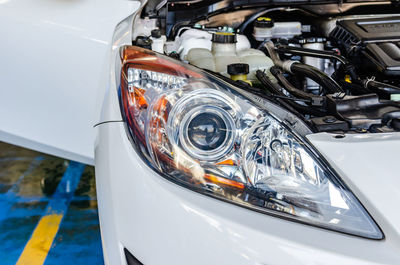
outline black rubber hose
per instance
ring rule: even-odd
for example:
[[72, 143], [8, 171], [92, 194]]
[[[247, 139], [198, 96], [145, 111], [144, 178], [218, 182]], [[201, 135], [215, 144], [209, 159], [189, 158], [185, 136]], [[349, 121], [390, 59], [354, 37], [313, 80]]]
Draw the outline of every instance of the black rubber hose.
[[267, 41], [265, 44], [265, 48], [267, 49], [269, 56], [275, 65], [281, 67], [283, 66], [283, 62], [280, 58], [276, 50], [273, 42], [271, 41]]
[[270, 68], [270, 71], [275, 77], [283, 86], [284, 89], [288, 91], [291, 95], [304, 99], [310, 100], [311, 104], [315, 106], [323, 106], [325, 102], [325, 97], [316, 95], [309, 93], [303, 91], [295, 87], [284, 77], [283, 72], [280, 68], [274, 66]]
[[312, 57], [329, 59], [334, 60], [336, 60], [342, 63], [342, 66], [345, 71], [350, 75], [351, 79], [355, 82], [359, 80], [359, 78], [356, 73], [354, 65], [343, 56], [339, 55], [334, 52], [330, 51], [318, 50], [299, 47], [296, 47], [285, 45], [280, 44], [276, 46], [277, 51], [283, 53], [289, 53], [295, 55], [307, 56]]
[[338, 84], [344, 89], [350, 91], [352, 95], [362, 95], [371, 93], [371, 91], [367, 89], [361, 84], [353, 83], [349, 83], [344, 80], [338, 80]]
[[[288, 105], [292, 108], [293, 108], [297, 111], [303, 114], [307, 114], [315, 116], [325, 116], [327, 112], [319, 110], [309, 106], [305, 106], [297, 103], [291, 100], [284, 99], [280, 98], [282, 99], [276, 99], [284, 102]], [[269, 90], [280, 96], [285, 96], [281, 91], [281, 89], [278, 84], [273, 83], [262, 71], [258, 70], [257, 69], [256, 76], [257, 78], [261, 83], [264, 86]]]
[[350, 63], [346, 58], [335, 53], [331, 51], [318, 50], [299, 47], [290, 46], [281, 44], [278, 44], [276, 47], [277, 51], [283, 53], [289, 53], [295, 55], [307, 56], [312, 57], [331, 59], [337, 60], [346, 65], [350, 64]]
[[389, 112], [384, 114], [382, 118], [382, 124], [387, 125], [389, 125], [389, 121], [390, 122], [394, 119], [400, 119], [400, 109], [399, 111], [395, 111]]
[[392, 128], [396, 130], [396, 131], [400, 131], [400, 119], [394, 119], [390, 122], [392, 123], [390, 124]]
[[[266, 87], [262, 90], [256, 89], [248, 84], [244, 82], [234, 81], [218, 73], [206, 69], [202, 69], [209, 73], [220, 78], [220, 79], [224, 80], [229, 83], [246, 91], [259, 96], [267, 99], [283, 107], [295, 115], [306, 123], [308, 122], [304, 118], [304, 114], [300, 113], [297, 109], [293, 107], [289, 104], [284, 99], [276, 97], [278, 94], [283, 97], [287, 97], [282, 93], [281, 94], [279, 85], [274, 86], [272, 82], [267, 78], [267, 82], [270, 82], [273, 88], [269, 90], [271, 91], [266, 91]], [[261, 74], [264, 73], [260, 70]]]
[[393, 94], [400, 94], [400, 88], [389, 84], [387, 84], [373, 80], [363, 80], [364, 86], [366, 88], [372, 92], [376, 93], [382, 98], [386, 99], [390, 99], [390, 95]]
[[323, 72], [316, 68], [302, 63], [296, 63], [298, 62], [294, 63], [290, 66], [290, 71], [294, 74], [302, 75], [311, 79], [319, 84], [324, 88], [325, 88], [327, 92], [332, 94], [335, 93], [339, 92], [343, 92], [343, 90], [337, 83], [337, 82]]
[[275, 83], [272, 82], [263, 71], [259, 70], [256, 71], [256, 76], [257, 78], [263, 85], [266, 89], [274, 94], [282, 96], [284, 96], [279, 85]]
[[297, 62], [291, 61], [287, 61], [283, 62], [280, 58], [278, 54], [272, 41], [268, 41], [265, 45], [270, 57], [275, 65], [287, 71], [307, 77], [311, 79], [319, 84], [329, 92], [327, 93], [332, 93], [343, 92], [342, 88], [337, 84], [335, 80], [334, 80], [323, 72], [316, 68], [308, 65]]
[[269, 97], [274, 98], [274, 100], [291, 112], [295, 114], [297, 116], [304, 120], [304, 114], [300, 113], [298, 109], [297, 109], [289, 103], [285, 99], [277, 97], [274, 97], [274, 95], [284, 96], [284, 95], [281, 91], [281, 89], [278, 84], [273, 83], [262, 71], [258, 70], [257, 69], [256, 76], [262, 84], [264, 88], [267, 92]]

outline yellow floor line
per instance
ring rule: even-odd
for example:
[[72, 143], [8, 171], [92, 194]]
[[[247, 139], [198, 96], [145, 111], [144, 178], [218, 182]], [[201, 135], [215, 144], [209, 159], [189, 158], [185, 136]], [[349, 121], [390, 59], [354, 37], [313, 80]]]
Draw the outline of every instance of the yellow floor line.
[[85, 166], [85, 165], [74, 161], [70, 161], [68, 166], [62, 177], [52, 198], [48, 204], [44, 214], [37, 225], [18, 260], [16, 264], [19, 265], [43, 265], [50, 250], [59, 228], [64, 215], [67, 211], [71, 200], [78, 185]]
[[58, 231], [63, 215], [61, 214], [50, 214], [42, 217], [39, 222], [34, 231], [30, 239], [26, 245], [16, 265], [43, 265], [51, 247], [54, 239]]

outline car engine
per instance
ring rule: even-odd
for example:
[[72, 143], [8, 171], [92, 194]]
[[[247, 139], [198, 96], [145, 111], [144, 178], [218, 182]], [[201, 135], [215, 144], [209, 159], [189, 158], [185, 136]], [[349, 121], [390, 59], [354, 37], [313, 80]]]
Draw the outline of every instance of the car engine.
[[374, 71], [378, 71], [387, 76], [400, 76], [400, 16], [373, 18], [363, 19], [351, 19], [338, 21], [336, 27], [330, 34], [331, 39], [339, 46], [354, 63], [359, 63], [366, 66], [364, 69], [369, 68]]
[[345, 11], [329, 10], [322, 5], [318, 8], [301, 5], [272, 6], [235, 4], [229, 1], [229, 5], [223, 6], [202, 1], [173, 1], [153, 2], [149, 1], [143, 9], [140, 17], [135, 18], [132, 44], [158, 52], [203, 69], [240, 88], [271, 101], [300, 117], [316, 132], [353, 133], [374, 133], [400, 131], [400, 16], [393, 14], [389, 6], [377, 6], [377, 15], [371, 15], [356, 5], [350, 5]]

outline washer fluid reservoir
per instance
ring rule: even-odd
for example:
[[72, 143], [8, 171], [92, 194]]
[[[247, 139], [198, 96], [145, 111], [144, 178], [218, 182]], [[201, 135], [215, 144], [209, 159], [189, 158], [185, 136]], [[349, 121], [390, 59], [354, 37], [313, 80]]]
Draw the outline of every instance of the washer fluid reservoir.
[[267, 75], [270, 76], [269, 70], [273, 65], [272, 60], [259, 50], [251, 48], [237, 51], [237, 35], [233, 33], [221, 32], [217, 32], [212, 35], [212, 40], [211, 51], [203, 48], [194, 48], [189, 51], [186, 58], [189, 63], [198, 67], [217, 72], [227, 77], [231, 76], [227, 72], [227, 65], [236, 64], [240, 63], [249, 65], [249, 73], [247, 78], [253, 83], [259, 83], [255, 75], [257, 70], [267, 70]]

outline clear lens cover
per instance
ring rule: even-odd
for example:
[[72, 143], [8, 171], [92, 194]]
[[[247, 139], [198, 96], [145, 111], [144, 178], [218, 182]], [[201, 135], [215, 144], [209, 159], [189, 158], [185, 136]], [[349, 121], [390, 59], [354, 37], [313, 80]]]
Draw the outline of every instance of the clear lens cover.
[[207, 73], [164, 56], [136, 47], [125, 47], [122, 53], [121, 101], [125, 118], [128, 124], [132, 137], [140, 152], [161, 175], [196, 191], [265, 213], [342, 232], [379, 240], [383, 235], [373, 220], [349, 190], [315, 154], [295, 132], [281, 121], [268, 109], [261, 107], [229, 84]]

